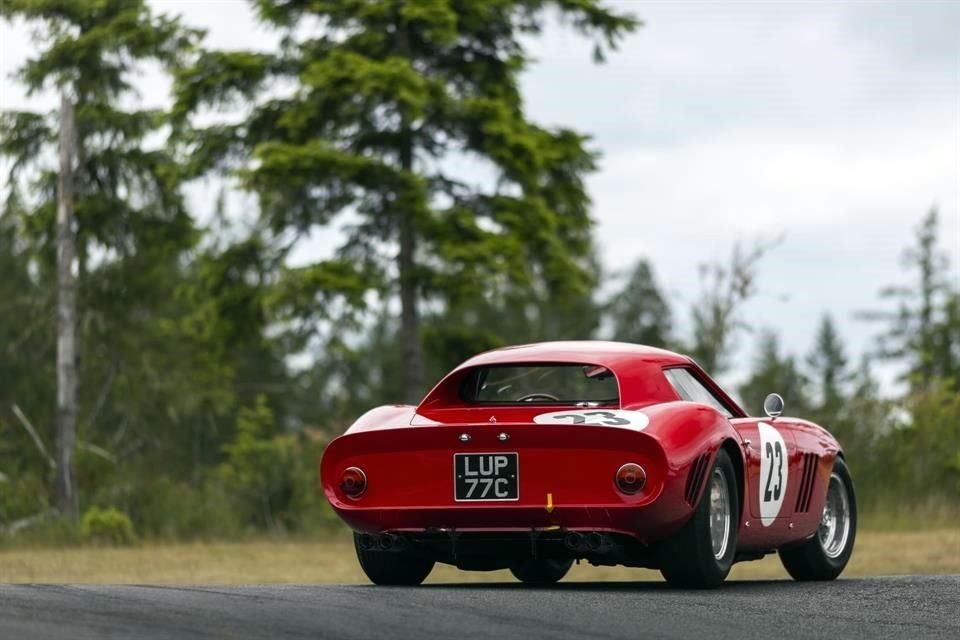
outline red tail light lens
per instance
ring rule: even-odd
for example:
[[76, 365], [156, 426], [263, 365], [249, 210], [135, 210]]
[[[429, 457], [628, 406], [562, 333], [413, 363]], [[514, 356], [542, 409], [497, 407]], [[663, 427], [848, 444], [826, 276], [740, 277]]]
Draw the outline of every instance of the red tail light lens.
[[616, 474], [615, 480], [618, 490], [625, 494], [632, 495], [641, 491], [645, 485], [647, 478], [646, 472], [640, 465], [633, 463], [628, 463], [621, 466], [618, 470]]
[[365, 491], [367, 487], [367, 479], [365, 474], [359, 467], [349, 467], [343, 471], [340, 483], [340, 489], [348, 498], [355, 499], [359, 498]]

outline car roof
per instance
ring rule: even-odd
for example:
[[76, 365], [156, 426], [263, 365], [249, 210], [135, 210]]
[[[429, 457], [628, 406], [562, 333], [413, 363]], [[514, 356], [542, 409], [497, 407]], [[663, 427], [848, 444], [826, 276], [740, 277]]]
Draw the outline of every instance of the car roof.
[[691, 363], [691, 359], [686, 356], [667, 350], [649, 346], [622, 342], [593, 340], [580, 340], [576, 341], [553, 341], [506, 347], [485, 352], [471, 358], [461, 364], [459, 368], [516, 363], [581, 362], [614, 368], [618, 368], [631, 361], [655, 362], [664, 365], [678, 365]]
[[559, 364], [563, 363], [604, 366], [614, 373], [619, 385], [621, 405], [647, 404], [677, 400], [677, 394], [660, 370], [665, 368], [688, 366], [700, 372], [701, 381], [730, 408], [737, 418], [747, 415], [727, 393], [691, 358], [665, 349], [630, 343], [594, 340], [545, 342], [507, 347], [484, 352], [465, 361], [443, 378], [427, 395], [420, 404], [421, 409], [435, 403], [441, 405], [458, 400], [460, 385], [470, 369], [487, 366], [526, 364]]

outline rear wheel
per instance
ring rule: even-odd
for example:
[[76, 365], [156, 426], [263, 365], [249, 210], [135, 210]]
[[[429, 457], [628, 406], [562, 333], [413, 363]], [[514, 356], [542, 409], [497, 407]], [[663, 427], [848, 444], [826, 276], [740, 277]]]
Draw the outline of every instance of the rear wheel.
[[370, 549], [362, 549], [359, 542], [359, 535], [354, 532], [354, 539], [356, 552], [359, 563], [365, 574], [373, 583], [379, 585], [412, 586], [421, 584], [431, 572], [435, 562], [431, 559], [421, 557], [407, 550], [397, 550], [385, 551]]
[[567, 574], [573, 563], [572, 559], [529, 559], [510, 568], [511, 573], [520, 581], [526, 584], [539, 585], [551, 584], [559, 581]]
[[800, 546], [779, 550], [781, 562], [792, 577], [798, 581], [833, 580], [842, 572], [852, 554], [856, 533], [857, 517], [855, 493], [852, 478], [842, 458], [836, 457], [830, 478], [820, 525], [815, 535]]
[[723, 449], [719, 449], [700, 501], [691, 519], [678, 533], [661, 545], [660, 550], [661, 573], [671, 586], [692, 588], [712, 588], [722, 584], [729, 572], [735, 557], [739, 514], [739, 495], [734, 467], [728, 453]]

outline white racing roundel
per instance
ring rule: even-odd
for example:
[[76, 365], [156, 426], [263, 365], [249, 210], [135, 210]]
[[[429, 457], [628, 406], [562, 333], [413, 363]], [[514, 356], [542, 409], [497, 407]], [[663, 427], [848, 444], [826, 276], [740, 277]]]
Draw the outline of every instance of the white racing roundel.
[[610, 426], [636, 430], [643, 430], [649, 423], [649, 418], [645, 413], [638, 411], [598, 409], [576, 409], [578, 410], [558, 411], [540, 414], [533, 418], [534, 422], [540, 424], [571, 425]]
[[758, 425], [760, 440], [760, 466], [759, 499], [761, 521], [763, 526], [770, 526], [778, 516], [785, 497], [788, 478], [788, 471], [787, 448], [783, 437], [776, 428], [761, 421]]

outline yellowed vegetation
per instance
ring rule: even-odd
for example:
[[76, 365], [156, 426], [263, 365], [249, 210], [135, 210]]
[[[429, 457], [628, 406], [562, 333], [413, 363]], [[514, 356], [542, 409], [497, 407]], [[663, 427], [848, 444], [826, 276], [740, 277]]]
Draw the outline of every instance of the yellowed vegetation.
[[[350, 539], [339, 537], [330, 541], [264, 541], [236, 543], [153, 544], [124, 548], [7, 549], [0, 553], [0, 582], [29, 583], [168, 583], [223, 584], [263, 583], [362, 583], [367, 582], [357, 564]], [[960, 529], [912, 532], [860, 531], [854, 555], [845, 576], [960, 573]], [[593, 567], [584, 563], [572, 570], [566, 580], [587, 581], [661, 579], [656, 571], [612, 567]], [[730, 579], [785, 579], [787, 575], [774, 555], [763, 560], [736, 565]], [[508, 572], [463, 572], [445, 565], [438, 565], [428, 581], [435, 582], [513, 581]]]

